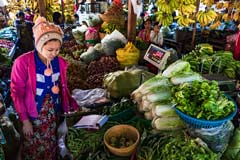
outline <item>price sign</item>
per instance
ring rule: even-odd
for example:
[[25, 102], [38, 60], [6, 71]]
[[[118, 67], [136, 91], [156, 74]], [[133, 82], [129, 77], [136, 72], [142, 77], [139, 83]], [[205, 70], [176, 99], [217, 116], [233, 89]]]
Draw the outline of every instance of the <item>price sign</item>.
[[169, 56], [170, 56], [170, 52], [167, 51], [153, 44], [151, 44], [148, 49], [144, 57], [144, 59], [152, 64], [161, 70], [164, 69], [166, 63]]

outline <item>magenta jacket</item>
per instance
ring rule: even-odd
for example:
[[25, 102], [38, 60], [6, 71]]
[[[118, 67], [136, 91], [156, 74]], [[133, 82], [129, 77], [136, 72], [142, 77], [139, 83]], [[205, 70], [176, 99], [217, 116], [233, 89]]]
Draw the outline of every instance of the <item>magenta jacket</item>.
[[[37, 118], [38, 114], [35, 100], [36, 92], [36, 67], [34, 57], [34, 51], [32, 51], [22, 55], [18, 58], [15, 61], [12, 68], [11, 77], [11, 96], [15, 107], [21, 121], [29, 119], [29, 117]], [[63, 58], [59, 57], [60, 78], [60, 82], [61, 94], [60, 92], [61, 99], [61, 103], [62, 101], [61, 107], [64, 112], [68, 112], [70, 110], [75, 110], [79, 108], [79, 107], [76, 102], [71, 96], [67, 87], [67, 79], [66, 75], [67, 69], [67, 63]]]

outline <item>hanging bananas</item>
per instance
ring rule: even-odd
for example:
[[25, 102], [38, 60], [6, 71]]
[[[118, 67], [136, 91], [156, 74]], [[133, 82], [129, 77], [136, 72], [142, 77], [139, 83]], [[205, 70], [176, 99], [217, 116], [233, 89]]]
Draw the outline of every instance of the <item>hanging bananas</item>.
[[222, 2], [217, 2], [216, 5], [217, 10], [218, 9], [222, 9], [224, 5], [224, 3]]
[[179, 8], [179, 10], [181, 13], [182, 14], [188, 16], [192, 14], [196, 11], [196, 6], [192, 4], [186, 5], [181, 4]]
[[201, 26], [206, 26], [210, 24], [211, 22], [215, 20], [215, 18], [219, 15], [213, 10], [211, 9], [207, 11], [199, 11], [196, 16], [196, 20], [200, 23]]
[[236, 10], [234, 14], [233, 15], [232, 19], [237, 22], [238, 21], [240, 21], [240, 10]]
[[157, 21], [163, 25], [161, 26], [168, 26], [173, 22], [173, 18], [171, 14], [169, 14], [161, 12], [157, 12], [156, 15]]
[[179, 3], [186, 5], [193, 4], [197, 3], [196, 2], [196, 0], [179, 0]]
[[214, 0], [202, 0], [200, 1], [208, 7], [210, 7], [214, 4]]
[[186, 16], [182, 15], [178, 16], [176, 16], [175, 19], [177, 19], [177, 22], [180, 26], [187, 27], [191, 24], [196, 22], [195, 21], [191, 19]]
[[231, 15], [227, 13], [225, 13], [224, 15], [223, 13], [222, 20], [226, 21], [230, 21], [231, 19]]
[[213, 29], [211, 30], [216, 29], [221, 25], [221, 22], [219, 20], [210, 25], [210, 29]]

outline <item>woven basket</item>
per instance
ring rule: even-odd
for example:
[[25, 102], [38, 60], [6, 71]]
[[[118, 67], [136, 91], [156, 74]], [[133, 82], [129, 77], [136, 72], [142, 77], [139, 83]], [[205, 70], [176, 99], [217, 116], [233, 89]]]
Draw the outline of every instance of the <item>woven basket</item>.
[[[104, 136], [104, 142], [106, 146], [109, 150], [112, 153], [117, 156], [125, 157], [126, 156], [130, 156], [135, 150], [138, 144], [140, 139], [140, 135], [137, 129], [132, 126], [128, 125], [116, 125], [107, 130]], [[133, 140], [134, 140], [134, 144], [131, 145], [131, 146], [123, 148], [118, 148], [112, 147], [109, 143], [111, 137], [113, 136], [117, 137], [123, 135], [123, 134], [129, 136], [127, 137]]]
[[114, 23], [112, 24], [118, 25], [122, 28], [124, 28], [125, 24], [125, 19], [124, 15], [120, 16], [116, 15], [102, 14], [100, 14], [100, 19], [101, 17], [102, 21], [109, 23]]

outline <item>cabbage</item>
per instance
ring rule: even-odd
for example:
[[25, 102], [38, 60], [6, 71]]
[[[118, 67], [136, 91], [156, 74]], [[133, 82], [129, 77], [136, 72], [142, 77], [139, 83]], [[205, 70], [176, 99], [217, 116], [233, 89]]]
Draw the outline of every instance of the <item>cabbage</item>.
[[187, 82], [191, 82], [196, 80], [198, 81], [202, 81], [202, 76], [199, 74], [195, 72], [188, 72], [186, 73], [180, 74], [175, 76], [171, 78], [171, 82], [175, 85], [176, 85]]
[[175, 109], [174, 109], [172, 104], [158, 104], [152, 108], [153, 115], [154, 115], [158, 117], [174, 117], [174, 116], [176, 117], [177, 115]]
[[160, 75], [158, 75], [148, 80], [144, 83], [137, 89], [132, 93], [132, 95], [137, 94], [135, 93], [139, 92], [143, 95], [144, 95], [150, 91], [150, 89], [155, 88], [159, 86], [170, 86], [171, 84], [168, 78], [164, 77]]
[[185, 127], [184, 126], [184, 122], [177, 116], [175, 117], [166, 117], [158, 118], [154, 118], [152, 122], [152, 127], [158, 130], [173, 130], [181, 128]]
[[190, 64], [188, 62], [180, 60], [178, 60], [167, 67], [162, 74], [164, 76], [170, 78], [180, 73], [187, 72], [191, 71], [190, 66]]

